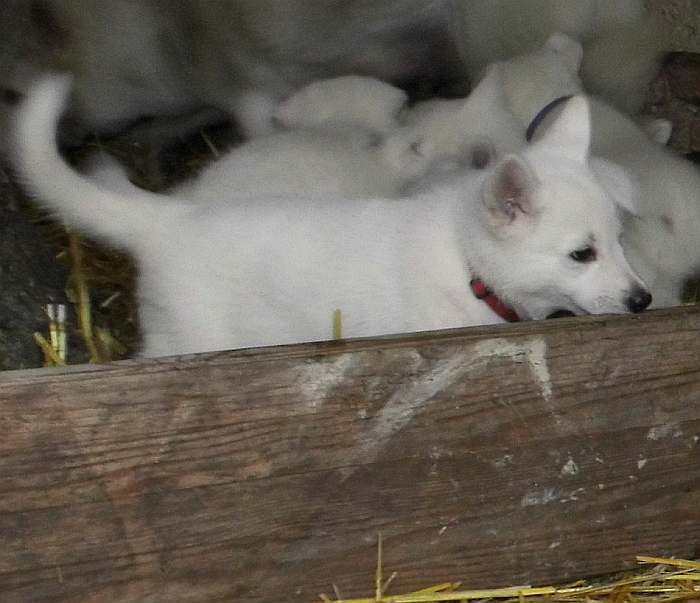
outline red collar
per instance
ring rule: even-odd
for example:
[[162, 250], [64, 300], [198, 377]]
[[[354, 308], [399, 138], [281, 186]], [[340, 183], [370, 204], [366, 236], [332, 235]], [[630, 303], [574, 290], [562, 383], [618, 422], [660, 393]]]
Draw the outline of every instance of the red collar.
[[513, 309], [506, 305], [494, 294], [487, 287], [482, 280], [476, 278], [471, 280], [470, 285], [472, 291], [476, 298], [485, 302], [491, 309], [495, 313], [507, 322], [520, 322], [519, 317]]

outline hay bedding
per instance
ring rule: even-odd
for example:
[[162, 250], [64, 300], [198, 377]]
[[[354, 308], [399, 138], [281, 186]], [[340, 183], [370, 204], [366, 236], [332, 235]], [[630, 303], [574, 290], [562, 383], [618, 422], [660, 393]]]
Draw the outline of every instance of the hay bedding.
[[[59, 224], [49, 219], [26, 201], [22, 205], [23, 212], [37, 225], [41, 237], [57, 250], [56, 256], [68, 269], [66, 323], [64, 327], [50, 322], [42, 306], [63, 296], [59, 290], [34, 303], [35, 307], [27, 311], [44, 316], [44, 328], [37, 338], [34, 332], [0, 331], [0, 368], [9, 369], [63, 363], [51, 351], [51, 334], [65, 327], [67, 346], [67, 363], [100, 362], [130, 357], [138, 350], [139, 342], [134, 295], [134, 268], [127, 256], [69, 233]], [[197, 114], [179, 118], [145, 121], [108, 140], [93, 140], [71, 154], [76, 161], [98, 149], [107, 150], [127, 166], [135, 183], [143, 188], [158, 191], [189, 176], [241, 140], [235, 129], [220, 113], [204, 111]], [[700, 55], [673, 53], [651, 90], [646, 111], [651, 115], [670, 118], [674, 125], [671, 147], [695, 160], [700, 157], [700, 121], [697, 113], [700, 102]], [[34, 363], [28, 362], [25, 355], [20, 362], [7, 353], [19, 337], [21, 344], [35, 346]], [[688, 292], [689, 302], [698, 300], [698, 285], [693, 283]], [[45, 243], [36, 241], [38, 247]]]
[[638, 571], [591, 580], [581, 580], [570, 584], [534, 587], [522, 585], [491, 589], [468, 590], [460, 583], [443, 583], [406, 594], [389, 594], [389, 589], [397, 573], [392, 573], [385, 581], [382, 559], [382, 540], [379, 534], [377, 552], [377, 567], [374, 578], [374, 592], [372, 597], [346, 600], [334, 585], [334, 600], [324, 593], [319, 596], [322, 603], [436, 603], [457, 601], [467, 603], [477, 602], [482, 603], [674, 603], [684, 601], [700, 601], [700, 561], [642, 556], [637, 557]]

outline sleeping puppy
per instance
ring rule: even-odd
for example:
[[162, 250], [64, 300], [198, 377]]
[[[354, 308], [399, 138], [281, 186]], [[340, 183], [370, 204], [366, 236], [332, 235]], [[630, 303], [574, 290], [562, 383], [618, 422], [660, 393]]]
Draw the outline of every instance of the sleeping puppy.
[[316, 81], [301, 89], [279, 104], [272, 115], [275, 123], [287, 129], [293, 129], [336, 124], [359, 125], [380, 135], [389, 134], [399, 126], [401, 115], [405, 111], [408, 100], [407, 94], [399, 88], [376, 78], [352, 75], [325, 79]]
[[[443, 172], [463, 167], [484, 168], [497, 158], [520, 148], [524, 142], [524, 130], [513, 117], [506, 105], [498, 68], [493, 68], [468, 98], [448, 103], [450, 110], [442, 111], [420, 107], [406, 111], [403, 125], [396, 125], [396, 111], [403, 105], [404, 93], [387, 84], [358, 76], [320, 81], [285, 101], [279, 111], [288, 124], [300, 124], [297, 128], [280, 131], [254, 138], [231, 150], [206, 168], [196, 177], [173, 188], [170, 193], [202, 203], [224, 202], [244, 195], [308, 193], [323, 193], [350, 196], [372, 196], [397, 197], [416, 186], [429, 173]], [[108, 186], [119, 181], [121, 168], [103, 159], [90, 172]], [[347, 106], [346, 99], [355, 95], [364, 101]]]

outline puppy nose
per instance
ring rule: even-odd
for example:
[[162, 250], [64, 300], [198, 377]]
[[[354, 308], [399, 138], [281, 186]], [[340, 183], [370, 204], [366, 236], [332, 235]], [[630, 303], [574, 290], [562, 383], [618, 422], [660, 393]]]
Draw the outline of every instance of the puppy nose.
[[646, 309], [652, 303], [652, 295], [647, 291], [643, 289], [635, 289], [627, 300], [627, 305], [629, 310], [634, 313], [639, 313]]

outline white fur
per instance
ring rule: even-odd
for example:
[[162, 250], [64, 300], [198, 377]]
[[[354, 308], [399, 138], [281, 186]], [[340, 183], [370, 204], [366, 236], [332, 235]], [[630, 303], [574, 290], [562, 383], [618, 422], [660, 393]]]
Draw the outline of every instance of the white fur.
[[[331, 335], [334, 310], [341, 309], [345, 336], [352, 337], [500, 322], [499, 318], [471, 294], [468, 281], [476, 273], [525, 318], [541, 318], [558, 307], [580, 312], [625, 312], [630, 296], [641, 284], [622, 257], [615, 208], [586, 166], [588, 111], [585, 99], [573, 98], [546, 137], [519, 155], [508, 156], [491, 170], [471, 171], [421, 196], [400, 201], [377, 198], [351, 200], [326, 196], [264, 196], [201, 206], [184, 199], [106, 189], [77, 174], [56, 152], [55, 129], [70, 87], [65, 79], [49, 78], [39, 83], [21, 108], [16, 133], [18, 170], [32, 194], [74, 226], [117, 243], [135, 256], [140, 270], [138, 293], [146, 356], [328, 339]], [[598, 261], [585, 264], [572, 261], [568, 253], [590, 243], [598, 249]]]
[[544, 107], [552, 101], [560, 97], [582, 93], [582, 85], [578, 75], [582, 50], [580, 44], [572, 38], [556, 32], [545, 43], [542, 47], [523, 55], [516, 56], [499, 64], [503, 80], [502, 84], [506, 99], [505, 104], [526, 127]]
[[399, 88], [375, 78], [363, 76], [343, 76], [314, 82], [303, 88], [281, 103], [274, 112], [274, 120], [286, 128], [300, 128], [328, 124], [355, 124], [385, 135], [398, 126], [398, 115], [407, 103], [407, 94]]
[[531, 53], [490, 66], [468, 99], [434, 100], [419, 103], [407, 113], [404, 126], [388, 138], [386, 145], [388, 154], [395, 164], [408, 163], [409, 149], [429, 161], [432, 167], [443, 164], [449, 167], [469, 162], [474, 150], [487, 146], [491, 147], [496, 157], [519, 149], [525, 142], [525, 128], [543, 107], [556, 98], [581, 93], [581, 84], [578, 75], [582, 53], [581, 45], [570, 37], [558, 33], [552, 35], [543, 47]]
[[472, 163], [474, 153], [488, 149], [493, 159], [518, 150], [524, 143], [524, 128], [514, 117], [505, 99], [499, 65], [488, 70], [485, 76], [466, 99], [442, 100], [433, 100], [420, 103], [407, 112], [404, 125], [389, 136], [385, 144], [387, 160], [399, 170], [416, 163], [415, 154], [421, 159], [421, 167], [417, 175], [424, 173], [428, 167], [434, 167], [439, 162], [447, 163], [449, 167]]
[[[365, 129], [372, 121], [365, 110], [355, 110], [350, 119], [342, 120], [342, 109], [334, 96], [315, 97], [319, 112], [338, 117], [331, 122], [326, 121], [315, 127], [305, 127], [254, 138], [235, 148], [206, 168], [195, 178], [174, 188], [172, 193], [199, 202], [209, 203], [238, 198], [243, 195], [322, 193], [350, 196], [375, 196], [396, 197], [432, 170], [444, 168], [452, 169], [471, 162], [472, 154], [485, 149], [490, 160], [521, 148], [524, 141], [523, 129], [506, 107], [498, 73], [495, 69], [481, 82], [467, 99], [420, 105], [408, 113], [406, 125], [397, 128], [383, 141], [377, 139], [376, 130]], [[345, 86], [358, 84], [362, 80], [344, 81]]]
[[602, 101], [592, 99], [593, 138], [592, 149], [596, 155], [618, 163], [635, 179], [639, 191], [638, 218], [628, 220], [624, 232], [624, 244], [631, 263], [646, 273], [655, 300], [654, 307], [677, 305], [681, 302], [684, 283], [700, 271], [700, 174], [697, 166], [650, 139], [647, 133], [626, 117]]
[[[605, 160], [609, 167], [603, 183], [620, 205], [638, 217], [625, 220], [624, 245], [630, 262], [651, 289], [656, 307], [680, 304], [683, 282], [700, 270], [700, 175], [697, 167], [663, 146], [671, 128], [669, 122], [647, 123], [641, 126], [600, 99], [591, 98], [592, 154]], [[541, 79], [541, 55], [535, 54], [506, 62], [502, 72], [506, 80], [504, 85], [510, 104], [518, 118], [527, 123], [548, 101], [561, 95], [567, 89], [554, 79]], [[546, 136], [547, 120], [557, 119], [554, 111], [541, 125], [536, 136]], [[536, 80], [540, 98], [531, 94], [531, 86], [522, 84]], [[620, 166], [628, 176], [609, 170], [612, 163]], [[567, 69], [566, 62], [560, 58], [559, 72]], [[637, 197], [633, 211], [626, 199]], [[556, 54], [549, 57], [556, 62]], [[634, 191], [630, 189], [630, 177]]]
[[405, 183], [401, 174], [386, 162], [381, 148], [376, 146], [371, 132], [354, 127], [338, 126], [305, 129], [274, 133], [252, 139], [233, 149], [224, 156], [208, 166], [195, 178], [175, 187], [172, 193], [195, 201], [209, 203], [235, 199], [247, 194], [253, 195], [311, 193], [321, 193], [343, 195], [373, 195], [396, 196]]

